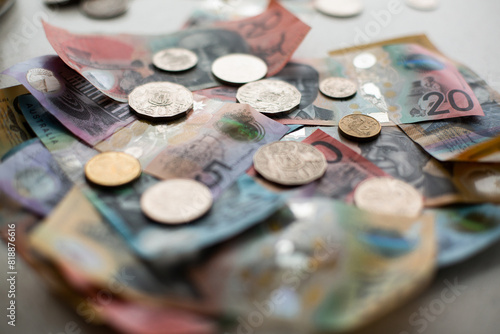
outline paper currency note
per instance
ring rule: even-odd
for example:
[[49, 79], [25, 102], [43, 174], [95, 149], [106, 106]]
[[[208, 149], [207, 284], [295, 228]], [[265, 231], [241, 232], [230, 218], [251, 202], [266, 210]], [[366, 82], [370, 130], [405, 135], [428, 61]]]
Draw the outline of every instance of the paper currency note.
[[81, 184], [85, 183], [84, 168], [85, 163], [91, 158], [99, 152], [86, 145], [70, 134], [68, 130], [62, 126], [60, 122], [42, 106], [34, 96], [30, 95], [20, 96], [18, 102], [19, 108], [29, 124], [40, 140], [51, 153], [54, 159], [56, 160], [60, 167], [71, 180], [74, 184]]
[[[130, 91], [137, 86], [151, 81], [169, 81], [184, 85], [191, 90], [196, 90], [220, 85], [211, 74], [211, 64], [216, 58], [231, 53], [250, 53], [262, 58], [268, 64], [268, 75], [274, 75], [284, 66], [306, 35], [310, 28], [283, 7], [276, 1], [272, 1], [265, 12], [252, 18], [239, 21], [218, 23], [209, 28], [184, 30], [162, 36], [116, 35], [77, 35], [44, 22], [44, 26], [47, 38], [58, 54], [67, 64], [86, 78], [94, 85], [107, 95], [119, 101], [125, 102]], [[152, 54], [169, 47], [181, 47], [189, 49], [198, 55], [198, 65], [191, 70], [180, 73], [173, 74], [156, 69], [152, 64]]]
[[51, 211], [70, 189], [72, 185], [70, 181], [49, 152], [40, 141], [36, 141], [18, 151], [0, 164], [0, 190], [21, 204], [27, 209], [41, 216], [45, 216]]
[[265, 219], [283, 205], [283, 196], [271, 192], [260, 186], [249, 176], [243, 175], [215, 201], [213, 206], [208, 214], [192, 223], [179, 226], [166, 225], [157, 223], [149, 219], [142, 213], [139, 203], [142, 193], [159, 181], [144, 173], [140, 179], [129, 186], [116, 190], [108, 190], [97, 188], [87, 188], [83, 191], [105, 218], [120, 232], [127, 242], [138, 254], [161, 273], [165, 271], [166, 266], [193, 256], [205, 248], [227, 239], [243, 231]]
[[26, 125], [26, 121], [16, 106], [17, 101], [15, 100], [21, 95], [29, 93], [22, 85], [1, 89], [0, 92], [0, 158], [10, 149], [27, 140], [33, 136]]
[[14, 77], [26, 87], [47, 110], [75, 135], [90, 145], [93, 145], [106, 138], [119, 129], [134, 121], [136, 118], [129, 109], [128, 104], [118, 103], [103, 94], [76, 72], [65, 65], [63, 61], [57, 56], [42, 56], [17, 64], [3, 72]]
[[253, 155], [260, 146], [278, 140], [287, 132], [289, 128], [259, 113], [247, 104], [241, 104], [225, 103], [212, 114], [208, 113], [204, 115], [200, 113], [199, 117], [194, 116], [188, 119], [188, 123], [195, 125], [191, 133], [185, 133], [189, 124], [183, 124], [184, 130], [180, 135], [183, 139], [178, 144], [169, 146], [157, 155], [146, 167], [144, 171], [162, 179], [175, 178], [193, 178], [207, 185], [216, 197], [252, 165]]

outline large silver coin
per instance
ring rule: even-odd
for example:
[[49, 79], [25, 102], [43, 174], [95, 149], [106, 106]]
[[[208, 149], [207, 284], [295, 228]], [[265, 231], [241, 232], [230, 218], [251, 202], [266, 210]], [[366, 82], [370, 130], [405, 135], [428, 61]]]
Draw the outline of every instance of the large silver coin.
[[152, 119], [159, 119], [164, 118], [169, 119], [181, 116], [191, 109], [193, 104], [193, 93], [185, 87], [181, 85], [169, 82], [152, 82], [136, 87], [129, 95], [129, 105], [141, 116]]
[[267, 73], [268, 68], [265, 62], [261, 59], [255, 56], [248, 54], [231, 54], [220, 57], [215, 60], [212, 65], [212, 71], [213, 75], [222, 81], [232, 84], [243, 84], [262, 79]]
[[141, 197], [140, 201], [141, 209], [146, 216], [155, 221], [166, 224], [178, 224], [187, 223], [199, 218], [209, 211], [213, 202], [213, 197], [208, 187], [201, 183], [190, 179], [172, 179], [170, 180], [162, 181], [156, 184], [145, 191]]
[[154, 54], [153, 59], [153, 64], [158, 68], [167, 71], [175, 72], [188, 70], [196, 65], [198, 61], [197, 55], [193, 52], [187, 49], [181, 48], [168, 48], [160, 51]]
[[127, 0], [84, 0], [80, 7], [83, 12], [90, 17], [98, 19], [107, 19], [116, 17], [121, 15], [125, 13], [128, 8], [128, 4]]
[[435, 10], [438, 6], [440, 1], [436, 0], [405, 0], [406, 4], [414, 9], [428, 11]]
[[403, 181], [387, 177], [376, 177], [364, 181], [357, 186], [354, 195], [354, 199], [355, 203], [359, 208], [376, 213], [381, 214], [412, 217], [417, 217], [421, 212], [423, 208], [423, 197], [413, 186]]
[[327, 15], [339, 17], [347, 17], [354, 16], [360, 14], [363, 10], [364, 6], [360, 0], [316, 0], [314, 4], [316, 9], [320, 12]]
[[248, 104], [261, 113], [279, 113], [289, 111], [299, 105], [301, 98], [301, 93], [296, 87], [286, 82], [279, 80], [274, 80], [264, 79], [261, 80], [245, 84], [238, 89], [236, 97], [239, 102], [242, 103]]
[[340, 77], [330, 77], [321, 81], [320, 86], [320, 91], [325, 95], [329, 97], [334, 98], [340, 99], [349, 97], [353, 95], [357, 92], [357, 86], [355, 82], [349, 79]]
[[319, 178], [325, 173], [327, 166], [326, 157], [317, 149], [311, 145], [299, 142], [287, 141], [281, 141], [263, 145], [254, 155], [253, 160], [256, 171], [266, 179], [279, 184], [290, 186], [307, 184]]
[[62, 87], [59, 81], [54, 75], [52, 71], [42, 68], [34, 68], [27, 71], [26, 78], [30, 85], [37, 90], [43, 93], [49, 93], [57, 91]]

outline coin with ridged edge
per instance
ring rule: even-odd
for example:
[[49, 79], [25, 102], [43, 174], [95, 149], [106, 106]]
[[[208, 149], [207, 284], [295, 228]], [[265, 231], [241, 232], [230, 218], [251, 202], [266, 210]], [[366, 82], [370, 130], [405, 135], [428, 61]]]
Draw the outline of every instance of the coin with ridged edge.
[[340, 99], [347, 98], [356, 94], [357, 90], [357, 86], [355, 82], [349, 79], [340, 77], [330, 77], [321, 81], [320, 86], [320, 91], [325, 95], [332, 98]]
[[141, 197], [140, 202], [142, 212], [151, 219], [157, 222], [165, 224], [182, 224], [190, 222], [199, 218], [209, 211], [213, 203], [213, 198], [209, 188], [200, 182], [189, 179], [170, 179], [158, 183], [147, 189]]
[[88, 16], [97, 19], [108, 19], [113, 18], [119, 16], [123, 14], [127, 11], [128, 7], [128, 0], [84, 0], [79, 8]]
[[351, 140], [356, 141], [368, 141], [376, 138], [380, 134], [381, 130], [381, 124], [374, 118], [370, 116], [363, 114], [351, 114], [343, 117], [339, 122], [338, 129], [340, 134], [344, 137]]
[[398, 216], [415, 217], [419, 216], [423, 208], [423, 197], [414, 187], [407, 183], [397, 179], [386, 177], [375, 177], [361, 182], [356, 188], [354, 194], [355, 205], [362, 209], [379, 214], [393, 215]]
[[121, 186], [129, 183], [136, 179], [141, 175], [142, 169], [139, 161], [134, 157], [126, 153], [120, 152], [104, 152], [95, 156], [88, 161], [85, 166], [85, 174], [87, 179], [91, 182], [97, 185], [109, 187]]
[[136, 87], [129, 95], [129, 104], [132, 109], [137, 112], [140, 116], [154, 120], [159, 119], [170, 119], [182, 116], [193, 107], [193, 93], [185, 87], [181, 85], [169, 82], [152, 82]]
[[154, 65], [161, 70], [173, 72], [184, 71], [192, 68], [198, 63], [198, 58], [196, 54], [190, 50], [182, 48], [169, 48], [157, 52], [153, 56], [152, 60]]
[[236, 97], [239, 102], [242, 103], [248, 104], [261, 113], [277, 113], [286, 112], [296, 107], [300, 104], [301, 94], [299, 90], [294, 86], [286, 82], [279, 80], [265, 79], [248, 83], [242, 86], [238, 89]]
[[258, 149], [253, 158], [255, 170], [267, 180], [283, 185], [290, 186], [302, 185], [313, 181], [323, 176], [327, 168], [327, 164], [325, 156], [317, 149], [313, 146], [305, 143], [289, 141], [281, 141], [267, 144]]
[[230, 54], [217, 58], [212, 65], [212, 71], [213, 75], [223, 82], [236, 85], [256, 81], [262, 79], [267, 74], [268, 68], [266, 63], [261, 59], [255, 56], [248, 54], [242, 54], [236, 53], [234, 54]]

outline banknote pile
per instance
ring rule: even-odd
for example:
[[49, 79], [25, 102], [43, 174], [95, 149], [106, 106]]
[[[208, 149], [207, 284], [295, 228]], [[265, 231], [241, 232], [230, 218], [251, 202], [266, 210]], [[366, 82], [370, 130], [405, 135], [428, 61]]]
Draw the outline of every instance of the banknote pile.
[[7, 239], [9, 223], [17, 225], [17, 252], [88, 322], [105, 324], [122, 333], [303, 333], [315, 331], [343, 332], [359, 328], [388, 313], [426, 288], [437, 268], [453, 265], [479, 252], [500, 239], [500, 95], [470, 69], [443, 55], [423, 34], [333, 51], [326, 57], [295, 59], [291, 57], [311, 28], [274, 0], [262, 14], [236, 21], [194, 17], [179, 31], [159, 36], [78, 34], [44, 23], [45, 34], [57, 53], [22, 62], [2, 71], [22, 84], [0, 90], [0, 232]]

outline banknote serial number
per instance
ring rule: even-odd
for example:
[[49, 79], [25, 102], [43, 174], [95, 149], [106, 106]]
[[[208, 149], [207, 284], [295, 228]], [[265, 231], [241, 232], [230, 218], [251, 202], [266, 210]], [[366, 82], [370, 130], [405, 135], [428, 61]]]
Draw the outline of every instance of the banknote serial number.
[[8, 285], [7, 296], [9, 302], [7, 309], [7, 323], [11, 326], [15, 326], [16, 318], [16, 282], [17, 278], [16, 263], [16, 248], [15, 244], [16, 236], [15, 224], [8, 224], [7, 237], [7, 269], [8, 267], [7, 278]]

